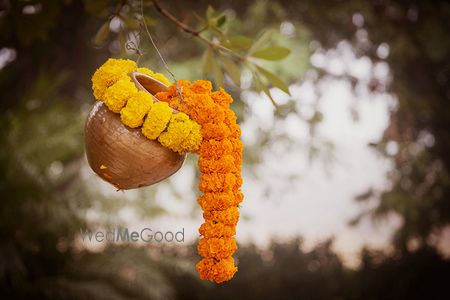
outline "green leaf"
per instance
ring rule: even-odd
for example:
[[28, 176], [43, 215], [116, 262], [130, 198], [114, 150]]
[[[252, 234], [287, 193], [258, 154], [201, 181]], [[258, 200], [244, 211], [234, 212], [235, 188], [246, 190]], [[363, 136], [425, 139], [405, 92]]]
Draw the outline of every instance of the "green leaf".
[[317, 111], [316, 111], [312, 118], [310, 119], [310, 123], [315, 124], [322, 122], [323, 118], [323, 114], [321, 112]]
[[268, 60], [280, 60], [286, 57], [290, 54], [291, 51], [287, 48], [283, 47], [271, 47], [253, 52], [252, 55], [254, 57], [263, 59]]
[[254, 52], [261, 49], [261, 48], [266, 46], [270, 41], [272, 37], [273, 33], [273, 30], [268, 30], [264, 32], [263, 33], [256, 41], [251, 47], [249, 50], [249, 53], [253, 53]]
[[233, 36], [235, 37], [230, 37], [226, 42], [225, 40], [224, 45], [228, 48], [243, 51], [247, 51], [252, 45], [252, 41], [250, 38], [243, 36]]
[[278, 76], [264, 68], [257, 66], [258, 71], [268, 80], [270, 84], [280, 89], [286, 93], [290, 95], [289, 89], [288, 85], [283, 82]]
[[279, 105], [277, 110], [275, 113], [278, 117], [282, 118], [286, 118], [290, 113], [294, 113], [297, 111], [296, 106], [296, 102], [292, 100], [285, 104]]
[[204, 53], [202, 57], [202, 67], [203, 73], [205, 76], [212, 72], [213, 59], [213, 55], [212, 51], [210, 47], [208, 47], [208, 48]]
[[109, 36], [110, 31], [109, 28], [109, 20], [103, 24], [97, 32], [94, 39], [94, 44], [98, 46], [99, 46], [103, 45], [108, 38]]
[[211, 66], [213, 75], [218, 86], [219, 87], [223, 87], [224, 82], [224, 78], [222, 70], [219, 64], [218, 63], [216, 58], [213, 58], [211, 61]]
[[213, 17], [215, 12], [214, 8], [210, 5], [209, 5], [206, 11], [206, 19], [209, 20]]
[[238, 86], [240, 86], [241, 71], [240, 69], [235, 62], [227, 57], [223, 56], [222, 55], [221, 59], [225, 70], [230, 77], [236, 84]]
[[272, 96], [270, 92], [270, 91], [266, 85], [262, 84], [261, 85], [262, 89], [264, 93], [268, 96], [274, 106], [274, 107], [278, 109], [278, 105]]
[[270, 91], [266, 85], [261, 82], [261, 80], [256, 72], [253, 72], [253, 78], [254, 76], [257, 91], [261, 91], [261, 90], [268, 96], [272, 103], [275, 108], [278, 109], [278, 105], [271, 95]]
[[221, 16], [217, 19], [216, 26], [219, 27], [223, 26], [225, 24], [226, 20], [226, 15], [223, 15]]
[[260, 79], [259, 78], [257, 73], [255, 72], [257, 71], [252, 71], [253, 80], [254, 84], [254, 88], [256, 92], [260, 93], [262, 90], [262, 84]]

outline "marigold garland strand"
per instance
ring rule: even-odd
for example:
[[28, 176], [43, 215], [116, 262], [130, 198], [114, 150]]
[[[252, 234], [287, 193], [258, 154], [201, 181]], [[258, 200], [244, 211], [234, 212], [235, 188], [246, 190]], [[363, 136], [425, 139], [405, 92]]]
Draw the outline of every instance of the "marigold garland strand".
[[242, 144], [240, 140], [240, 129], [236, 122], [236, 116], [229, 106], [233, 100], [230, 95], [222, 89], [216, 92], [211, 92], [212, 86], [210, 82], [200, 80], [191, 84], [187, 81], [179, 81], [178, 85], [182, 91], [184, 101], [180, 102], [175, 86], [170, 86], [167, 92], [160, 92], [155, 96], [161, 101], [167, 102], [171, 107], [175, 107], [188, 115], [201, 126], [203, 140], [200, 146], [198, 164], [202, 174], [199, 189], [204, 193], [197, 199], [204, 212], [205, 223], [200, 226], [199, 233], [203, 236], [198, 245], [198, 254], [204, 258], [195, 266], [202, 279], [219, 283], [230, 280], [237, 271], [232, 255], [237, 249], [236, 241], [234, 237], [239, 216], [238, 205], [243, 199], [243, 195], [240, 190], [242, 183], [241, 171], [242, 155]]
[[135, 62], [130, 60], [116, 59], [108, 59], [101, 67], [97, 69], [92, 78], [92, 85], [94, 97], [98, 100], [104, 102], [108, 109], [115, 113], [120, 113], [120, 117], [123, 124], [131, 128], [136, 128], [141, 127], [141, 131], [144, 136], [152, 140], [157, 140], [164, 146], [180, 154], [188, 152], [197, 152], [199, 148], [202, 138], [200, 125], [193, 121], [185, 113], [174, 111], [167, 103], [161, 102], [154, 102], [152, 96], [148, 93], [144, 91], [139, 91], [131, 80], [130, 73], [135, 72], [140, 72], [154, 78], [167, 85], [171, 85], [166, 77], [159, 73], [155, 73], [146, 68], [138, 68]]
[[157, 140], [164, 146], [181, 154], [188, 152], [199, 153], [198, 165], [201, 172], [199, 189], [203, 194], [197, 199], [203, 211], [204, 222], [199, 229], [199, 234], [204, 237], [198, 242], [198, 254], [204, 258], [196, 265], [200, 278], [218, 283], [230, 280], [238, 270], [232, 256], [237, 248], [235, 237], [239, 213], [238, 206], [243, 201], [241, 169], [243, 145], [240, 140], [241, 132], [234, 113], [229, 107], [233, 100], [231, 96], [222, 89], [212, 92], [211, 82], [202, 80], [191, 83], [187, 81], [179, 81], [169, 86], [168, 90], [155, 95], [159, 102], [155, 102], [147, 92], [138, 91], [128, 74], [138, 71], [169, 85], [168, 81], [163, 75], [144, 68], [137, 68], [136, 63], [130, 60], [110, 59], [95, 72], [92, 78], [94, 96], [98, 101], [103, 101], [110, 110], [120, 114], [122, 123], [132, 128], [140, 127], [143, 135], [152, 140]]

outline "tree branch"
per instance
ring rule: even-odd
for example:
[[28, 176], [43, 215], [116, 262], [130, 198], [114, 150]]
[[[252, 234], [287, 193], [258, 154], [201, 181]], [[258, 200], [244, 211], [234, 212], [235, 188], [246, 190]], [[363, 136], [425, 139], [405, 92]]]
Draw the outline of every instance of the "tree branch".
[[156, 10], [162, 15], [172, 22], [179, 28], [187, 33], [188, 33], [194, 36], [199, 36], [199, 32], [192, 29], [188, 26], [180, 21], [174, 16], [166, 10], [159, 5], [158, 1], [154, 0], [152, 0], [153, 3]]
[[204, 37], [200, 33], [204, 30], [197, 31], [191, 28], [187, 25], [178, 20], [178, 19], [169, 12], [160, 6], [157, 0], [151, 0], [155, 8], [160, 14], [173, 23], [180, 29], [185, 32], [193, 36], [198, 38], [202, 41], [210, 46], [210, 47], [219, 49], [243, 61], [247, 60], [247, 57], [239, 54], [224, 46], [214, 42]]

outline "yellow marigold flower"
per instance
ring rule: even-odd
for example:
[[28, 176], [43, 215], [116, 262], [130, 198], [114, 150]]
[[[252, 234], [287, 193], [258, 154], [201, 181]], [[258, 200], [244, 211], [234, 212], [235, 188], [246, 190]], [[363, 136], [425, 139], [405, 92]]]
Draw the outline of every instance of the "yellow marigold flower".
[[121, 59], [108, 59], [102, 66], [98, 68], [92, 77], [92, 84], [93, 92], [94, 96], [97, 100], [104, 101], [104, 96], [106, 89], [116, 83], [119, 79], [127, 77], [128, 74], [136, 70], [136, 64], [134, 61]]
[[226, 237], [231, 237], [236, 234], [236, 231], [235, 224], [231, 225], [227, 225], [222, 223], [218, 223], [211, 221], [206, 221], [199, 229], [199, 233], [205, 237], [206, 238], [212, 238], [217, 237], [215, 238]]
[[172, 110], [167, 103], [161, 102], [155, 102], [147, 115], [143, 125], [142, 130], [143, 135], [152, 140], [156, 140], [159, 136], [166, 128], [172, 115]]
[[196, 266], [197, 272], [198, 270], [199, 275], [202, 280], [208, 280], [213, 282], [220, 283], [227, 281], [233, 278], [234, 274], [237, 272], [237, 268], [234, 263], [234, 259], [232, 257], [228, 257], [218, 261], [212, 258], [203, 258]]
[[181, 147], [186, 150], [184, 151], [186, 152], [197, 152], [202, 142], [201, 127], [200, 125], [195, 122], [191, 120], [190, 119], [191, 125], [191, 130], [189, 134], [185, 140], [181, 143]]
[[110, 87], [106, 89], [104, 96], [104, 101], [106, 105], [112, 112], [119, 113], [121, 109], [125, 106], [129, 98], [134, 97], [138, 92], [138, 91], [135, 85], [130, 79], [131, 78], [127, 77], [119, 80]]
[[152, 96], [148, 93], [143, 91], [139, 91], [128, 100], [126, 106], [120, 111], [122, 123], [132, 128], [136, 128], [142, 125], [145, 115], [148, 113], [152, 106], [153, 102]]
[[192, 124], [190, 121], [188, 116], [184, 113], [174, 113], [171, 117], [169, 124], [167, 127], [166, 131], [162, 132], [160, 136], [158, 137], [158, 141], [164, 146], [172, 150], [181, 154], [185, 153], [185, 149], [181, 148], [181, 143], [186, 139], [189, 134], [191, 130]]
[[137, 71], [145, 74], [163, 83], [168, 86], [170, 85], [170, 83], [168, 79], [161, 73], [155, 73], [147, 68], [141, 67], [142, 68], [138, 68]]
[[227, 209], [218, 211], [214, 210], [210, 211], [204, 211], [203, 216], [205, 220], [208, 220], [214, 222], [218, 222], [222, 223], [226, 225], [236, 225], [239, 219], [239, 211], [237, 207], [234, 206]]
[[200, 256], [205, 257], [220, 259], [226, 258], [230, 256], [237, 250], [237, 246], [235, 238], [229, 237], [222, 238], [204, 238], [199, 241], [198, 246], [198, 252]]

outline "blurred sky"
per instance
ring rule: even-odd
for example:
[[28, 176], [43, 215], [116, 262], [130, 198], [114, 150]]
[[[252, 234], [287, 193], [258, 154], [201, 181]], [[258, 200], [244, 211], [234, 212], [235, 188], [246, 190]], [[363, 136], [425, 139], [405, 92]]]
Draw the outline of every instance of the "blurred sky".
[[[271, 239], [287, 239], [301, 235], [304, 239], [306, 248], [313, 247], [316, 243], [335, 236], [334, 248], [348, 266], [356, 266], [359, 252], [363, 244], [375, 248], [387, 248], [392, 233], [401, 221], [395, 218], [372, 222], [366, 219], [357, 226], [351, 227], [347, 222], [372, 205], [354, 202], [354, 197], [372, 187], [382, 188], [387, 184], [386, 173], [391, 167], [389, 160], [378, 155], [368, 144], [379, 141], [388, 123], [389, 110], [394, 109], [396, 101], [391, 95], [380, 93], [373, 94], [368, 91], [365, 84], [372, 74], [385, 86], [390, 78], [387, 63], [374, 64], [366, 57], [356, 59], [349, 44], [341, 43], [336, 49], [325, 53], [317, 52], [311, 56], [311, 62], [314, 66], [323, 68], [333, 75], [351, 74], [357, 78], [362, 85], [356, 87], [355, 94], [348, 80], [328, 76], [316, 86], [307, 77], [313, 78], [315, 73], [307, 74], [305, 81], [290, 86], [292, 98], [296, 100], [298, 114], [290, 114], [283, 120], [274, 119], [274, 109], [267, 97], [250, 92], [244, 92], [241, 96], [251, 108], [242, 127], [242, 140], [247, 146], [257, 142], [259, 130], [269, 130], [277, 134], [287, 134], [289, 142], [269, 142], [264, 149], [262, 162], [250, 174], [248, 168], [243, 170], [245, 199], [241, 209], [242, 218], [238, 226], [237, 240], [242, 243], [252, 242], [266, 247]], [[119, 214], [122, 224], [136, 230], [149, 227], [159, 230], [177, 230], [184, 226], [186, 242], [192, 241], [198, 237], [198, 228], [202, 222], [201, 211], [191, 216], [192, 206], [196, 201], [191, 186], [194, 175], [193, 165], [186, 165], [169, 179], [177, 192], [183, 196], [180, 201], [166, 184], [158, 186], [155, 201], [170, 212], [169, 216], [137, 221], [136, 212], [130, 207], [122, 209]], [[328, 141], [334, 144], [332, 163], [324, 164], [321, 157], [310, 163], [306, 146], [310, 143], [308, 124], [305, 120], [314, 114], [314, 106], [323, 113], [323, 120], [318, 127], [314, 138], [319, 142]], [[92, 182], [106, 193], [116, 193], [114, 188], [96, 178]], [[276, 90], [272, 91], [280, 104], [285, 103], [290, 97]], [[132, 202], [136, 191], [125, 191], [123, 196]], [[97, 213], [91, 210], [86, 217], [91, 220], [95, 220]], [[87, 165], [85, 175], [95, 177]], [[359, 116], [358, 121], [352, 117], [352, 108]], [[389, 151], [396, 152], [396, 145], [390, 145]]]

